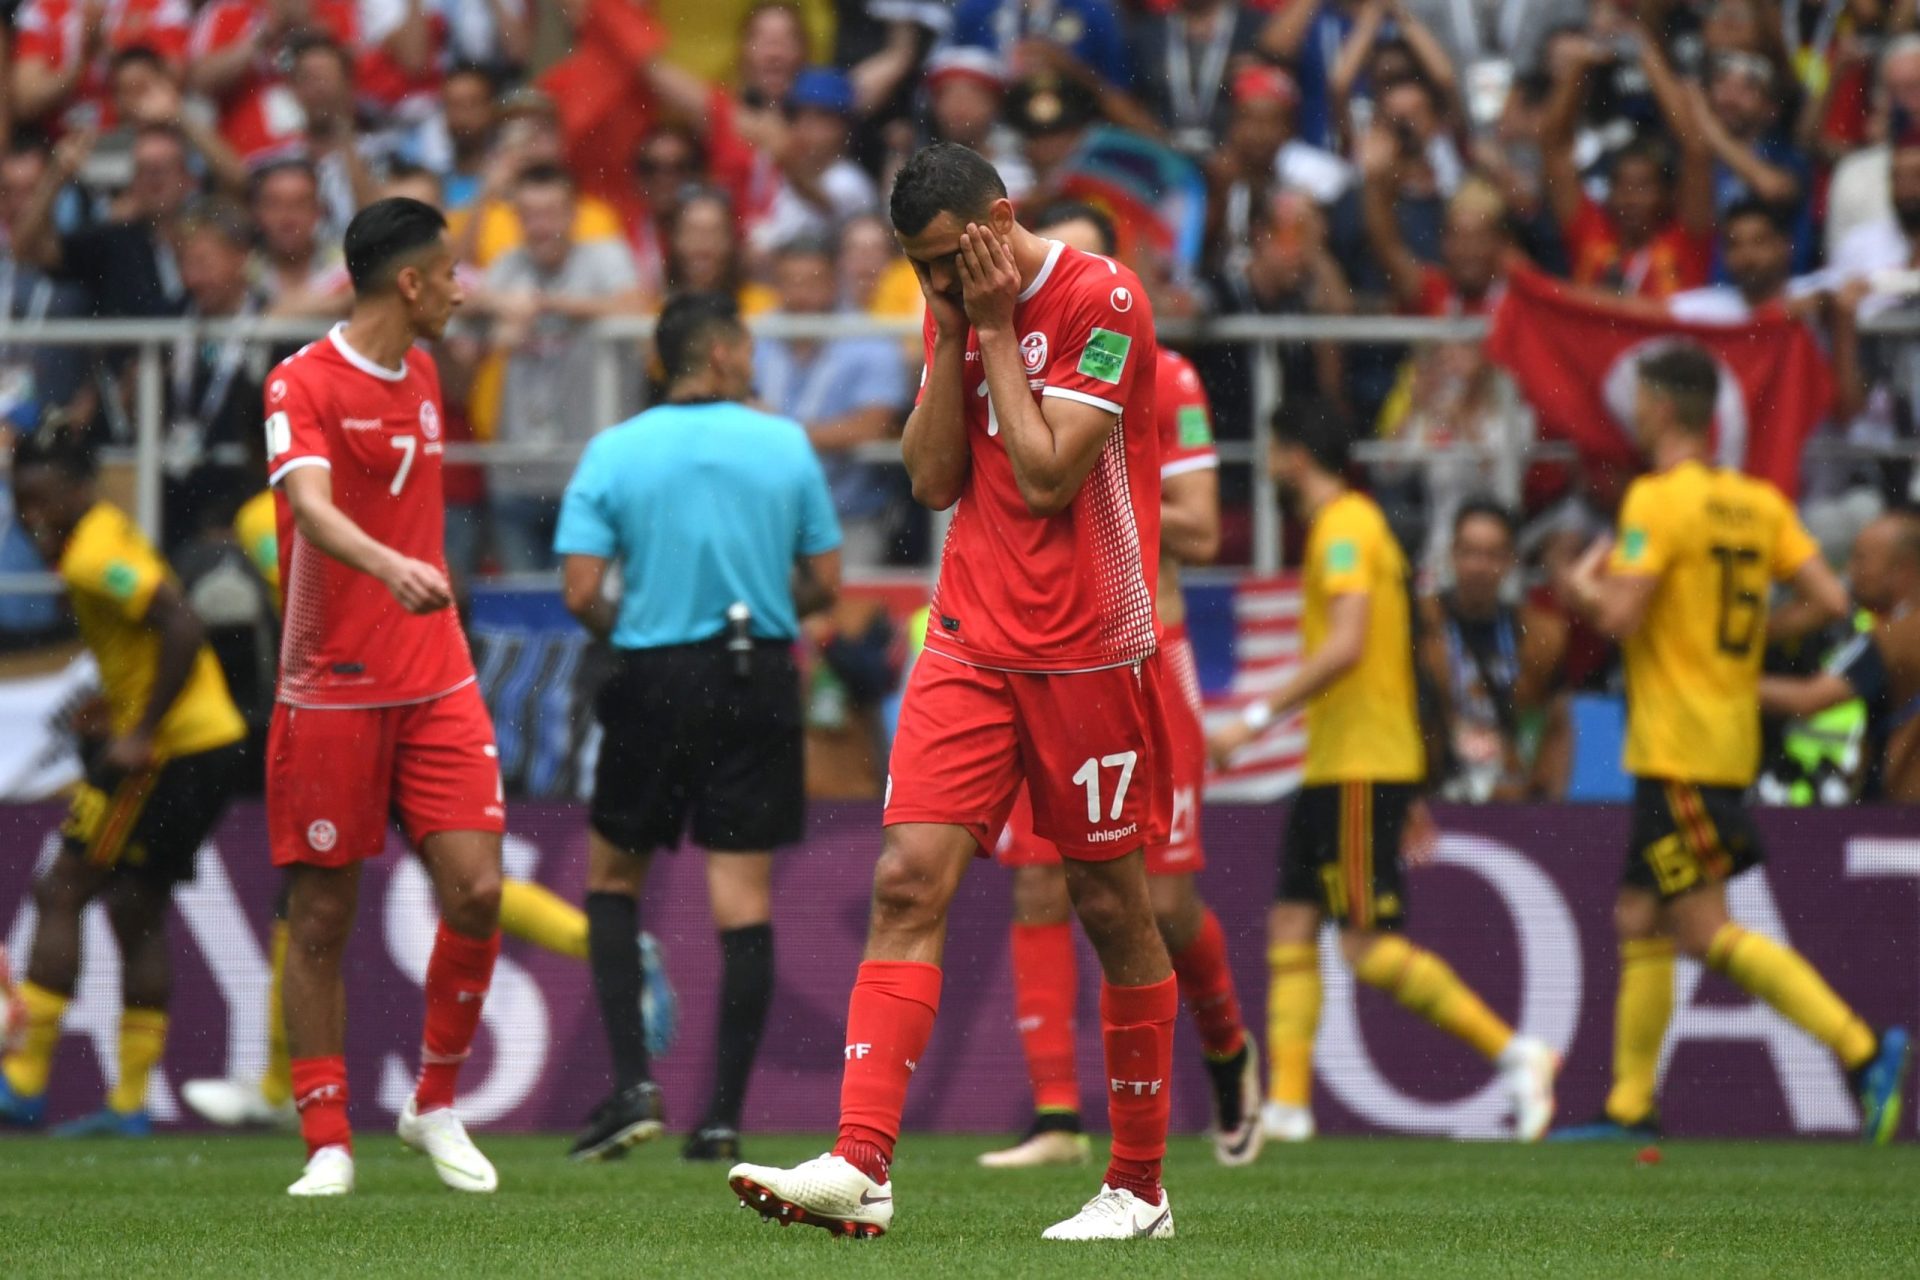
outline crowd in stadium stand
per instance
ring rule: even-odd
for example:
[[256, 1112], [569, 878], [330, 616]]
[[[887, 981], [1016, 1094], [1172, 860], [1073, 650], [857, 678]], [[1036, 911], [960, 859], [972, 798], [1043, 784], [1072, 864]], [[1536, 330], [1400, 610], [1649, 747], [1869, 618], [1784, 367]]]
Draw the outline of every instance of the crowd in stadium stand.
[[[1834, 379], [1820, 439], [1881, 447], [1808, 463], [1799, 499], [1835, 559], [1872, 513], [1910, 498], [1919, 345], [1861, 326], [1920, 299], [1920, 20], [1907, 0], [462, 0], [12, 0], [4, 33], [11, 90], [0, 101], [0, 289], [12, 317], [339, 316], [349, 299], [339, 238], [354, 209], [383, 193], [417, 194], [448, 210], [471, 296], [440, 356], [452, 436], [516, 447], [511, 464], [453, 471], [448, 556], [457, 574], [551, 570], [551, 532], [568, 466], [536, 459], [599, 430], [588, 319], [654, 312], [674, 290], [735, 290], [744, 311], [919, 319], [922, 299], [883, 217], [890, 175], [922, 143], [955, 139], [989, 156], [1020, 204], [1093, 193], [1122, 214], [1123, 251], [1147, 282], [1162, 321], [1229, 315], [1477, 317], [1497, 305], [1514, 270], [1540, 270], [1629, 316], [1729, 325], [1786, 315], [1813, 327]], [[1556, 785], [1501, 767], [1523, 723], [1553, 770], [1556, 692], [1607, 680], [1609, 657], [1555, 602], [1555, 571], [1609, 519], [1624, 477], [1576, 458], [1538, 461], [1499, 508], [1488, 453], [1522, 456], [1534, 439], [1526, 405], [1477, 341], [1394, 347], [1297, 341], [1280, 347], [1281, 386], [1337, 404], [1360, 437], [1416, 446], [1365, 465], [1432, 594], [1426, 665], [1436, 689], [1503, 684], [1444, 735], [1482, 767], [1461, 769], [1460, 794], [1554, 794]], [[855, 566], [926, 563], [928, 528], [894, 469], [849, 452], [898, 433], [919, 372], [916, 340], [764, 341], [760, 389], [768, 405], [805, 423], [826, 461]], [[172, 351], [165, 376], [167, 542], [224, 522], [256, 486], [260, 382], [275, 353], [246, 343], [209, 342]], [[125, 350], [82, 351], [0, 346], [0, 416], [17, 432], [57, 415], [113, 442], [130, 438], [132, 389]], [[1223, 440], [1250, 438], [1251, 347], [1194, 346]], [[1226, 564], [1250, 560], [1247, 471], [1228, 470]], [[1462, 625], [1461, 555], [1500, 580]], [[644, 402], [645, 353], [634, 352], [632, 403]]]

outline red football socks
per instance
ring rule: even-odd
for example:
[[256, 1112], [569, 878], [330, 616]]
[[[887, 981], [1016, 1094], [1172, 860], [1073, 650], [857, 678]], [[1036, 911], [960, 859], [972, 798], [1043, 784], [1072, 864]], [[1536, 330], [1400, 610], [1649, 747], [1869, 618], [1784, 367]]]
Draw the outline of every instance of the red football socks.
[[343, 1055], [291, 1059], [290, 1074], [293, 1100], [299, 1115], [302, 1134], [310, 1157], [325, 1146], [340, 1146], [351, 1150], [351, 1134], [348, 1118], [348, 1092], [346, 1063]]
[[1154, 1205], [1161, 1202], [1160, 1178], [1169, 1122], [1173, 1032], [1179, 1001], [1176, 980], [1172, 977], [1145, 986], [1121, 987], [1102, 982], [1101, 1013], [1108, 1082], [1109, 1115], [1112, 1134], [1111, 1159], [1104, 1181], [1107, 1186], [1125, 1189]]
[[426, 1013], [421, 1056], [422, 1065], [415, 1096], [416, 1111], [423, 1113], [453, 1105], [458, 1074], [477, 1031], [500, 944], [498, 930], [486, 939], [476, 939], [454, 932], [443, 922], [439, 927], [427, 969], [425, 984]]
[[850, 998], [842, 1084], [840, 1133], [834, 1151], [878, 1182], [885, 1182], [900, 1126], [908, 1085], [931, 1035], [941, 993], [942, 970], [925, 962], [863, 961]]
[[1081, 1099], [1075, 1067], [1076, 1049], [1075, 1007], [1078, 990], [1072, 923], [1011, 926], [1011, 945], [1015, 1011], [1037, 1111], [1079, 1112]]
[[1211, 908], [1206, 908], [1199, 932], [1185, 950], [1171, 958], [1182, 995], [1194, 1019], [1205, 1054], [1215, 1061], [1230, 1059], [1239, 1053], [1245, 1039], [1239, 1003], [1228, 959], [1223, 929]]

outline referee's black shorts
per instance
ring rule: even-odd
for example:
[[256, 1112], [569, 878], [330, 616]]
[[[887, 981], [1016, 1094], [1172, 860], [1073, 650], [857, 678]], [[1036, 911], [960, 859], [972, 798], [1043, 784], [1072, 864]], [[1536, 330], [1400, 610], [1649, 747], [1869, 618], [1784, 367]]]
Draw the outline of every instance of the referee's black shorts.
[[756, 641], [743, 679], [735, 657], [719, 641], [618, 652], [614, 674], [599, 694], [596, 710], [602, 732], [589, 819], [596, 833], [631, 854], [677, 847], [685, 836], [708, 851], [760, 851], [798, 842], [804, 834], [805, 799], [802, 694], [790, 642]]

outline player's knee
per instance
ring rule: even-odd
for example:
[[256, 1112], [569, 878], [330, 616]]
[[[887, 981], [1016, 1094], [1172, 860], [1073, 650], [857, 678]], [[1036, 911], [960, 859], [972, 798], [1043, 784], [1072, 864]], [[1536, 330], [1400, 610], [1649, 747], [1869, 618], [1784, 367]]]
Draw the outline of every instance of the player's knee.
[[944, 883], [941, 861], [934, 852], [907, 841], [889, 840], [875, 866], [873, 893], [874, 918], [895, 928], [936, 922], [945, 906], [940, 886]]
[[290, 902], [287, 921], [291, 946], [295, 952], [311, 954], [317, 952], [336, 952], [343, 947], [351, 930], [354, 914], [354, 903], [351, 896], [326, 893], [299, 894]]
[[498, 924], [503, 883], [502, 873], [496, 868], [485, 868], [468, 875], [457, 885], [448, 902], [443, 903], [443, 916], [456, 931], [472, 936], [490, 935]]
[[66, 858], [59, 858], [34, 881], [33, 898], [37, 912], [43, 917], [50, 914], [70, 914], [79, 912], [85, 905], [86, 897], [78, 878], [66, 864]]
[[1660, 930], [1660, 910], [1658, 901], [1649, 894], [1632, 893], [1623, 895], [1616, 900], [1613, 913], [1616, 936], [1623, 941], [1636, 941], [1656, 937]]
[[1088, 875], [1083, 878], [1075, 894], [1074, 906], [1088, 937], [1098, 945], [1107, 940], [1117, 938], [1151, 919], [1151, 912], [1140, 910], [1145, 904], [1137, 902], [1120, 887], [1102, 876]]

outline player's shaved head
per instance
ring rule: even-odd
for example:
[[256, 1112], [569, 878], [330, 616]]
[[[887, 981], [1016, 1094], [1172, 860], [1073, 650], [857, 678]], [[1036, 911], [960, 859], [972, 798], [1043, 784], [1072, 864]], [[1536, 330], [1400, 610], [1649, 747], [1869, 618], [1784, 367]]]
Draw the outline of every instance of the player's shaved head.
[[890, 216], [896, 232], [905, 237], [919, 236], [941, 213], [950, 214], [959, 222], [984, 221], [991, 204], [1008, 196], [1005, 184], [992, 164], [972, 149], [958, 143], [942, 142], [925, 147], [908, 160], [896, 177], [889, 201]]
[[442, 248], [447, 222], [441, 211], [419, 200], [406, 197], [390, 197], [371, 203], [354, 216], [345, 233], [344, 250], [347, 268], [356, 294], [363, 297], [391, 290], [402, 268], [421, 264]]
[[710, 372], [718, 346], [743, 341], [746, 333], [734, 297], [719, 293], [695, 293], [676, 296], [663, 309], [655, 329], [656, 352], [669, 386]]

